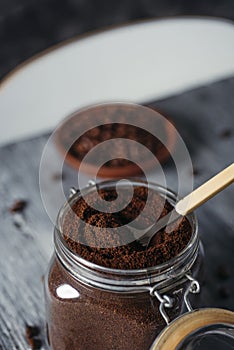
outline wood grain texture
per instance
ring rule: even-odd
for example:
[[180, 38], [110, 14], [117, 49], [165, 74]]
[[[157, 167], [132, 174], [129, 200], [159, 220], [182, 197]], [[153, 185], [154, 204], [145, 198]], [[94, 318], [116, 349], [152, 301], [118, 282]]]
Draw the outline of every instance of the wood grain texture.
[[[40, 337], [44, 342], [45, 336], [45, 318], [43, 296], [43, 277], [53, 250], [52, 239], [53, 225], [49, 219], [41, 201], [38, 182], [39, 165], [42, 151], [49, 135], [44, 135], [15, 144], [5, 146], [0, 149], [0, 242], [1, 246], [0, 267], [0, 349], [12, 350], [17, 349], [30, 349], [25, 337], [25, 324], [40, 326], [42, 330]], [[189, 148], [195, 169], [195, 183], [196, 187], [233, 161], [234, 137], [234, 101], [233, 97], [234, 85], [234, 77], [220, 82], [153, 103], [158, 108], [173, 120]], [[204, 306], [222, 307], [234, 310], [234, 274], [232, 266], [234, 266], [234, 227], [233, 210], [234, 190], [233, 185], [202, 206], [197, 212], [199, 221], [200, 231], [206, 252], [205, 267], [205, 283], [203, 287], [199, 303]], [[51, 160], [51, 166], [47, 170], [48, 189], [53, 197], [57, 207], [61, 204], [56, 199], [55, 155]], [[65, 175], [64, 186], [66, 190], [73, 185], [77, 174], [72, 169], [65, 167]], [[17, 199], [25, 199], [28, 204], [22, 213], [12, 213], [8, 210]], [[175, 174], [173, 166], [169, 163], [165, 167], [168, 177], [169, 188], [175, 189]], [[225, 270], [222, 276], [220, 269]], [[42, 347], [46, 349], [45, 342]]]

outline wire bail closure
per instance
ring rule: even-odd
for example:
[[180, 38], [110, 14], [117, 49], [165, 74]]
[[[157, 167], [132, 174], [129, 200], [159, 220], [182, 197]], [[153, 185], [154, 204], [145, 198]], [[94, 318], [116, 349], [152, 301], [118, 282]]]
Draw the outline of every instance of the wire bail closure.
[[170, 323], [170, 319], [165, 310], [165, 308], [172, 308], [173, 306], [173, 299], [167, 295], [161, 295], [157, 290], [156, 291], [157, 285], [150, 289], [150, 294], [151, 296], [155, 296], [158, 300], [160, 302], [159, 309], [160, 312], [167, 325]]
[[[70, 198], [77, 193], [81, 191], [73, 186], [71, 188], [70, 186], [69, 193], [69, 198]], [[91, 179], [90, 179], [85, 187], [88, 187], [96, 185], [96, 184], [95, 180]]]
[[[157, 290], [157, 285], [156, 285], [150, 289], [150, 295], [156, 297], [160, 303], [159, 308], [160, 313], [167, 325], [169, 325], [170, 321], [169, 317], [165, 309], [168, 308], [172, 308], [173, 306], [173, 298], [172, 298], [165, 294], [161, 295]], [[188, 297], [190, 293], [194, 294], [198, 294], [200, 291], [200, 285], [198, 281], [194, 279], [191, 275], [187, 274], [185, 276], [189, 281], [190, 282], [184, 294], [184, 301], [188, 312], [192, 312], [194, 310], [193, 309], [190, 302]]]
[[190, 283], [185, 292], [184, 296], [184, 300], [186, 307], [189, 313], [193, 311], [193, 307], [192, 307], [190, 302], [189, 299], [189, 294], [198, 294], [200, 291], [200, 285], [198, 281], [194, 279], [191, 275], [187, 274], [185, 275], [190, 282]]

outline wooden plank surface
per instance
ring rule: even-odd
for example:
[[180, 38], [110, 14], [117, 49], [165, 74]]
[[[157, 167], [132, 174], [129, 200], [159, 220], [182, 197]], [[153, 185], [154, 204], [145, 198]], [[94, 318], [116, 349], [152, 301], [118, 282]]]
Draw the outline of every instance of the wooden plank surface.
[[[39, 326], [41, 330], [39, 337], [42, 341], [42, 348], [46, 350], [44, 327], [45, 321], [43, 295], [43, 277], [53, 249], [52, 238], [53, 226], [44, 209], [41, 201], [38, 182], [38, 172], [42, 151], [49, 135], [41, 135], [36, 138], [15, 144], [5, 146], [0, 149], [0, 242], [1, 246], [0, 267], [0, 349], [30, 349], [24, 333], [26, 324]], [[220, 82], [153, 103], [158, 108], [173, 120], [184, 139], [190, 151], [195, 170], [195, 186], [200, 184], [233, 161], [234, 139], [234, 77]], [[233, 270], [234, 262], [234, 221], [233, 217], [234, 189], [233, 185], [201, 207], [197, 212], [200, 230], [206, 253], [205, 264], [205, 283], [202, 289], [200, 304], [204, 306], [216, 306], [228, 308], [234, 310], [234, 274]], [[56, 160], [56, 155], [51, 160], [51, 167], [47, 171], [48, 188], [58, 208], [61, 204], [56, 201], [56, 167], [52, 165]], [[8, 210], [18, 198], [26, 201], [27, 205], [22, 213], [13, 213]], [[65, 186], [66, 190], [73, 185], [76, 174], [72, 169], [65, 167]], [[169, 164], [164, 168], [168, 175], [169, 186], [174, 190], [175, 176], [173, 167]]]

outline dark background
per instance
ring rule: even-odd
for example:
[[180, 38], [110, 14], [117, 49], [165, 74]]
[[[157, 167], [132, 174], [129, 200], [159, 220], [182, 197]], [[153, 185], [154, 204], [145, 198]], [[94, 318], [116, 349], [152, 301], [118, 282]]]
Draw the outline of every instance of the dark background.
[[[1, 192], [0, 210], [1, 228], [0, 240], [3, 247], [0, 256], [0, 290], [1, 299], [0, 306], [0, 350], [28, 349], [25, 333], [25, 324], [39, 326], [41, 330], [40, 339], [35, 340], [44, 343], [44, 329], [45, 321], [42, 277], [48, 263], [40, 252], [36, 243], [40, 236], [36, 233], [47, 229], [46, 213], [38, 205], [40, 201], [39, 188], [35, 186], [41, 153], [48, 135], [0, 148], [1, 166], [0, 188]], [[57, 43], [85, 32], [138, 19], [155, 18], [186, 15], [201, 15], [218, 17], [234, 20], [234, 0], [114, 0], [0, 0], [0, 79], [21, 62], [35, 54]], [[234, 99], [233, 101], [234, 77], [221, 81], [158, 102], [154, 105], [164, 111], [179, 127], [190, 149], [194, 167], [195, 185], [201, 184], [221, 168], [233, 158], [233, 142], [234, 136], [233, 119]], [[234, 263], [233, 248], [234, 244], [233, 225], [229, 225], [230, 219], [226, 207], [233, 204], [233, 193], [229, 188], [212, 201], [203, 206], [198, 213], [200, 232], [206, 250], [204, 280], [200, 302], [202, 306], [213, 306], [234, 309], [234, 285], [232, 272]], [[8, 211], [19, 192], [29, 205], [17, 223], [16, 217]], [[49, 185], [53, 188], [53, 178], [52, 174], [47, 176]], [[13, 260], [9, 263], [9, 255], [13, 252]], [[67, 174], [67, 184], [72, 184]], [[205, 348], [216, 349], [213, 345]], [[53, 231], [49, 226], [48, 234]], [[200, 128], [201, 124], [209, 127]], [[212, 156], [211, 161], [207, 157]]]
[[193, 15], [201, 15], [221, 17], [234, 20], [234, 0], [192, 0], [114, 0], [16, 0], [0, 0], [0, 78], [21, 62], [33, 55], [53, 45], [76, 35], [102, 27], [119, 24], [137, 19], [150, 18], [156, 18], [168, 16]]

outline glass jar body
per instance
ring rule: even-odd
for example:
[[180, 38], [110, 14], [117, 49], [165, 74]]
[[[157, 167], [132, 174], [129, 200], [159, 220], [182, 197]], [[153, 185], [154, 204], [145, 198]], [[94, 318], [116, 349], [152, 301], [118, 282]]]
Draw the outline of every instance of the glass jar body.
[[[67, 203], [60, 211], [55, 232], [55, 253], [51, 261], [45, 280], [45, 293], [48, 340], [52, 350], [65, 350], [69, 349], [80, 350], [127, 350], [148, 350], [157, 336], [166, 324], [162, 314], [162, 297], [167, 296], [172, 301], [172, 305], [164, 310], [170, 320], [179, 316], [184, 310], [184, 298], [191, 281], [187, 277], [187, 275], [198, 280], [201, 268], [203, 251], [198, 236], [196, 219], [190, 214], [188, 218], [191, 224], [192, 230], [191, 240], [184, 250], [177, 256], [161, 265], [141, 270], [118, 270], [102, 267], [91, 263], [74, 254], [65, 245], [61, 235], [62, 219], [67, 209]], [[157, 185], [150, 185], [150, 188], [159, 192], [173, 204], [176, 200], [175, 194]], [[71, 198], [70, 203], [79, 197], [79, 192]], [[103, 188], [110, 186], [110, 182], [102, 183]], [[134, 182], [134, 185], [145, 185], [141, 182]], [[111, 186], [115, 184], [111, 181]], [[92, 191], [91, 187], [87, 191]]]
[[[159, 310], [159, 301], [155, 296], [151, 296], [149, 290], [131, 293], [122, 293], [106, 291], [91, 287], [85, 285], [72, 276], [64, 267], [58, 258], [54, 255], [47, 273], [45, 286], [46, 308], [47, 327], [49, 344], [53, 350], [75, 349], [79, 350], [94, 349], [99, 350], [103, 349], [108, 350], [114, 349], [123, 350], [148, 350], [156, 337], [165, 326], [165, 322]], [[165, 310], [171, 320], [177, 317], [182, 313], [184, 306], [184, 295], [188, 283], [185, 282], [164, 292], [173, 299], [173, 308]], [[201, 250], [191, 271], [194, 278], [198, 277], [200, 271], [202, 255]]]

